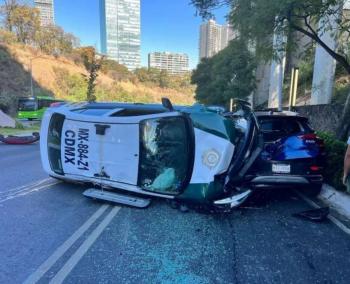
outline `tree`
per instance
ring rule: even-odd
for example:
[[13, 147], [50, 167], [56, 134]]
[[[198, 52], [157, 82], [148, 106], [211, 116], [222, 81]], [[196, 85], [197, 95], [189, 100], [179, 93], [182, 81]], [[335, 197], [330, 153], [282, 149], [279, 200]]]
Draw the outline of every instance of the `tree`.
[[10, 15], [8, 20], [11, 24], [11, 29], [15, 34], [17, 38], [18, 42], [25, 44], [32, 43], [35, 39], [35, 33], [39, 30], [40, 26], [39, 11], [35, 8], [30, 7], [26, 5], [17, 5], [12, 11]]
[[165, 70], [161, 70], [161, 72], [159, 74], [159, 86], [162, 88], [167, 88], [169, 87], [171, 82], [170, 83], [170, 78], [168, 72]]
[[79, 41], [75, 36], [69, 33], [65, 33], [61, 27], [56, 26], [52, 26], [40, 27], [36, 34], [35, 38], [35, 42], [42, 52], [53, 55], [68, 54], [72, 53], [73, 49], [75, 48]]
[[89, 74], [87, 90], [87, 101], [92, 102], [96, 101], [96, 96], [94, 95], [96, 86], [96, 78], [97, 80], [99, 70], [101, 69], [102, 63], [105, 59], [105, 57], [97, 54], [95, 48], [93, 47], [82, 47], [84, 48], [79, 48], [78, 51], [82, 57], [85, 68], [88, 72]]
[[160, 77], [161, 71], [155, 68], [148, 68], [142, 67], [144, 68], [139, 68], [134, 71], [134, 73], [140, 82], [145, 83], [156, 85], [158, 86], [160, 81]]
[[88, 70], [90, 70], [91, 66], [91, 64], [96, 56], [96, 52], [95, 48], [90, 46], [85, 46], [87, 47], [83, 47], [76, 49], [76, 51], [82, 59], [83, 61], [84, 67]]
[[106, 59], [102, 61], [101, 66], [101, 72], [110, 76], [114, 79], [119, 81], [123, 80], [127, 80], [133, 77], [133, 74], [128, 70], [126, 66], [123, 65], [118, 63], [117, 61], [109, 59]]
[[[271, 47], [271, 36], [274, 31], [287, 34], [291, 31], [298, 31], [318, 44], [325, 49], [327, 53], [331, 56], [350, 74], [350, 61], [346, 54], [342, 53], [342, 49], [336, 50], [331, 49], [322, 39], [319, 35], [325, 32], [330, 32], [341, 36], [346, 33], [350, 33], [350, 19], [345, 16], [339, 17], [343, 6], [344, 0], [270, 0], [191, 0], [191, 3], [196, 7], [199, 14], [203, 17], [208, 17], [212, 16], [212, 10], [220, 6], [230, 5], [231, 9], [229, 17], [232, 24], [240, 31], [241, 37], [247, 38], [257, 44], [257, 55], [267, 59], [274, 57], [281, 48], [284, 48], [283, 43], [274, 50]], [[347, 133], [350, 129], [350, 94], [349, 94], [338, 130], [338, 138], [344, 138]], [[338, 22], [339, 26], [335, 29], [331, 24], [331, 18], [338, 17]]]
[[10, 31], [0, 29], [0, 43], [11, 44], [15, 43], [17, 40], [16, 36], [11, 32], [8, 32]]
[[226, 49], [223, 50], [211, 58], [204, 58], [193, 73], [192, 78], [192, 83], [197, 84], [196, 99], [201, 102], [207, 104], [212, 104], [227, 105], [231, 98], [238, 98], [245, 99], [250, 95], [255, 88], [255, 70], [256, 66], [254, 56], [248, 49], [246, 43], [240, 40], [233, 40]]
[[59, 67], [54, 67], [53, 70], [55, 75], [55, 79], [54, 83], [55, 85], [55, 93], [59, 98], [66, 99], [72, 101], [82, 101], [86, 100], [87, 86], [87, 81], [85, 77], [80, 74], [74, 73], [70, 74], [69, 70]]
[[[339, 21], [339, 27], [335, 30], [331, 25], [331, 18], [338, 15], [341, 11], [343, 6], [344, 0], [306, 0], [302, 1], [298, 0], [199, 0], [191, 0], [192, 4], [197, 8], [200, 15], [204, 17], [208, 17], [212, 16], [212, 10], [218, 6], [231, 5], [231, 10], [229, 18], [233, 25], [240, 30], [242, 36], [258, 42], [269, 40], [273, 31], [288, 33], [289, 29], [297, 31], [312, 39], [319, 44], [340, 64], [350, 73], [350, 62], [345, 54], [340, 53], [328, 47], [322, 40], [319, 35], [327, 31], [331, 31], [340, 35], [350, 32], [350, 19], [344, 15]], [[271, 58], [274, 55], [269, 48]], [[272, 45], [270, 43], [267, 49]], [[262, 44], [261, 48], [265, 48]]]
[[104, 58], [98, 58], [94, 57], [90, 65], [88, 84], [87, 95], [87, 101], [90, 102], [95, 102], [96, 100], [96, 96], [94, 95], [96, 86], [96, 80], [98, 76], [98, 71], [99, 71], [101, 67], [101, 63], [103, 59]]
[[17, 0], [4, 0], [2, 6], [0, 6], [0, 14], [3, 15], [4, 19], [4, 25], [7, 31], [11, 32], [13, 31], [12, 14], [19, 4], [19, 1]]

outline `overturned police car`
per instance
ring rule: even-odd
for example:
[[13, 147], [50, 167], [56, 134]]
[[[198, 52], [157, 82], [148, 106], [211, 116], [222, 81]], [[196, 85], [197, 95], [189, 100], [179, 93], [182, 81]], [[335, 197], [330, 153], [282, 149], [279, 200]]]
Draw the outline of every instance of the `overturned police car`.
[[88, 190], [83, 194], [89, 197], [106, 200], [139, 207], [146, 207], [150, 202], [150, 197], [158, 197], [227, 210], [240, 205], [252, 192], [245, 180], [245, 175], [262, 150], [257, 121], [254, 115], [245, 103], [241, 103], [240, 111], [233, 113], [224, 112], [215, 108], [208, 108], [201, 105], [173, 107], [169, 100], [164, 99], [162, 104], [90, 103], [72, 103], [48, 109], [43, 118], [41, 132], [41, 155], [43, 167], [50, 176], [70, 182], [80, 182], [94, 184], [94, 188]]

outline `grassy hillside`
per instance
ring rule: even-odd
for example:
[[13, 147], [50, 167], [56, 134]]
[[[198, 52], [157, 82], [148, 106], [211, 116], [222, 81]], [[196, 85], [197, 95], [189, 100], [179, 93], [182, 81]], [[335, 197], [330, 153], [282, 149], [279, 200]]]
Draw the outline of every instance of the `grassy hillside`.
[[[20, 45], [8, 45], [0, 44], [0, 105], [7, 105], [8, 111], [13, 112], [15, 107], [13, 103], [17, 97], [30, 95], [30, 62], [33, 57], [32, 68], [34, 83], [34, 90], [36, 95], [52, 95], [59, 98], [71, 101], [78, 101], [86, 99], [86, 91], [87, 85], [86, 80], [88, 75], [85, 69], [82, 65], [76, 64], [74, 58], [58, 57], [58, 58], [41, 53], [33, 48]], [[194, 104], [193, 94], [195, 89], [191, 87], [180, 91], [172, 89], [153, 86], [132, 80], [118, 81], [107, 75], [101, 73], [98, 78], [96, 91], [97, 101], [104, 101], [141, 102], [145, 103], [160, 102], [162, 97], [168, 97], [176, 104]]]

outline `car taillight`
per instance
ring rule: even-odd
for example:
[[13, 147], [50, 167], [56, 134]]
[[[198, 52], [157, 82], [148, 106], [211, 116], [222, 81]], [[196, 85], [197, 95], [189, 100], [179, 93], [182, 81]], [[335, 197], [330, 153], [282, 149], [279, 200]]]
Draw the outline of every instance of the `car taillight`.
[[322, 169], [318, 166], [314, 165], [310, 167], [311, 171], [316, 172], [320, 171]]
[[308, 133], [310, 134], [304, 134], [299, 136], [300, 139], [305, 140], [316, 140], [318, 138], [316, 134], [312, 133]]
[[322, 139], [315, 134], [313, 133], [307, 133], [309, 134], [305, 134], [298, 136], [298, 137], [303, 140], [310, 143], [317, 143], [319, 147], [324, 147], [324, 143], [323, 139]]

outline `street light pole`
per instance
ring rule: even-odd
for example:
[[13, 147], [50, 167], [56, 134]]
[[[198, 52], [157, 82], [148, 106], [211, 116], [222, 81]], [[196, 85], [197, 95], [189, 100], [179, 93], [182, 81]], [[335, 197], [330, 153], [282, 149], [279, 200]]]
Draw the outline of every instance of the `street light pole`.
[[33, 82], [32, 67], [32, 59], [30, 59], [30, 79], [31, 77], [30, 83], [31, 97], [34, 97], [33, 92], [34, 94], [33, 89]]
[[30, 59], [30, 85], [31, 97], [34, 97], [34, 93], [33, 80], [32, 63], [35, 59], [41, 58], [41, 56], [37, 56]]

